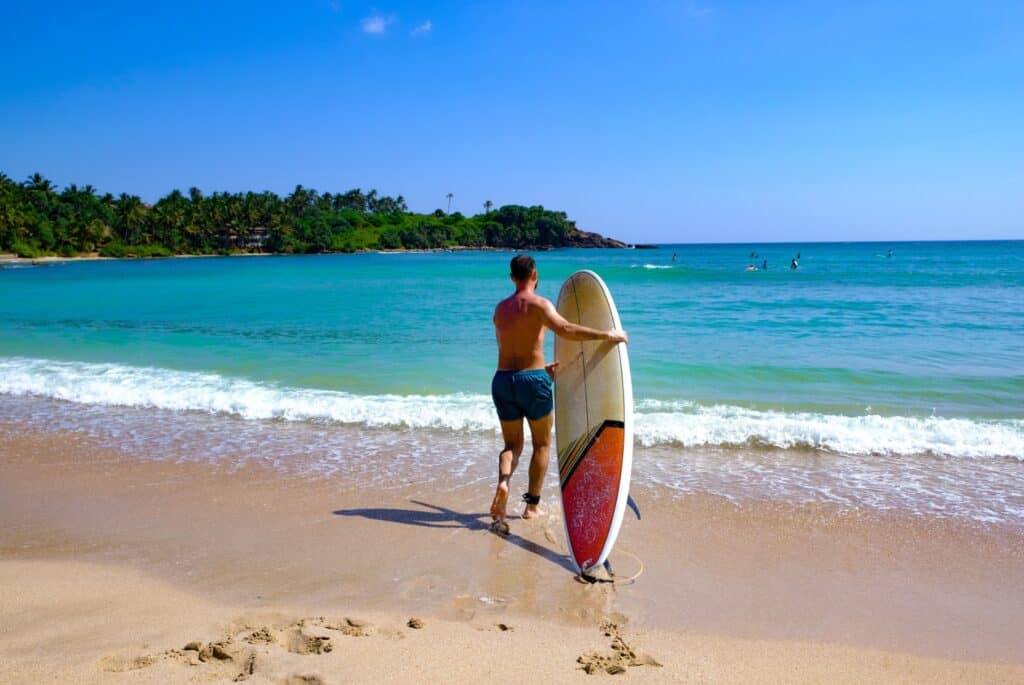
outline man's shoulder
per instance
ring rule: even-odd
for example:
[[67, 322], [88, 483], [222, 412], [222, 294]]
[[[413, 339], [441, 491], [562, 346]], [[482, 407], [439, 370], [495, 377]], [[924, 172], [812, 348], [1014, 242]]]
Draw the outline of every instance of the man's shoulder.
[[553, 307], [552, 303], [546, 298], [540, 295], [532, 294], [528, 300], [529, 305], [533, 308], [544, 310], [546, 310]]
[[535, 293], [531, 294], [521, 294], [515, 293], [497, 302], [496, 308], [499, 308], [508, 303], [511, 303], [517, 300], [532, 307], [549, 307], [554, 305], [546, 298]]

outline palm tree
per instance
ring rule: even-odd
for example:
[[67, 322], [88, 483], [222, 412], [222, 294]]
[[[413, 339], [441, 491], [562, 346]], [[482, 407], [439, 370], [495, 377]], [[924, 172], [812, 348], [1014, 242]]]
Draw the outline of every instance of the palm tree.
[[186, 227], [190, 205], [187, 199], [178, 189], [174, 189], [157, 203], [155, 210], [155, 226], [158, 230], [158, 243], [175, 251], [180, 251], [182, 236], [187, 233]]
[[37, 172], [28, 178], [27, 182], [30, 188], [34, 190], [39, 190], [45, 193], [51, 193], [55, 189], [52, 183]]
[[451, 212], [451, 202], [453, 198], [453, 193], [449, 192], [446, 196], [448, 201], [448, 208], [447, 213], [450, 214]]
[[493, 202], [489, 200], [486, 200], [483, 204], [483, 205], [485, 209], [485, 214], [489, 214], [490, 211], [493, 206]]
[[117, 203], [117, 214], [122, 230], [123, 242], [134, 245], [140, 237], [141, 230], [146, 218], [146, 211], [139, 197], [122, 193], [119, 197]]

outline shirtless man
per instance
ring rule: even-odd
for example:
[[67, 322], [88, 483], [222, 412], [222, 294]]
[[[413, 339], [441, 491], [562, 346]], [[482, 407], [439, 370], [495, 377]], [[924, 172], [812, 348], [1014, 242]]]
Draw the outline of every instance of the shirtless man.
[[511, 260], [511, 278], [515, 285], [515, 292], [496, 306], [493, 318], [498, 346], [498, 365], [492, 383], [492, 395], [500, 422], [505, 446], [499, 456], [497, 489], [491, 506], [491, 515], [495, 522], [508, 528], [504, 522], [509, 494], [509, 481], [517, 466], [524, 444], [523, 417], [527, 419], [530, 427], [533, 451], [529, 468], [529, 487], [522, 499], [527, 503], [522, 518], [529, 519], [539, 515], [540, 493], [549, 462], [553, 404], [553, 378], [558, 362], [546, 365], [544, 357], [544, 332], [549, 328], [560, 337], [575, 341], [604, 340], [612, 343], [629, 342], [625, 331], [617, 329], [602, 331], [571, 323], [560, 315], [550, 301], [535, 293], [538, 277], [534, 259], [526, 255], [518, 255]]

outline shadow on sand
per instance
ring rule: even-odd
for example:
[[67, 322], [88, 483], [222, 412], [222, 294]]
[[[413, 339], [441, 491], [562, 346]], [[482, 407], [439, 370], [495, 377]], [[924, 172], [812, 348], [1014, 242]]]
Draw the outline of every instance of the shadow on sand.
[[[422, 527], [455, 529], [462, 528], [474, 531], [491, 531], [489, 514], [462, 513], [444, 507], [410, 499], [411, 503], [424, 508], [422, 509], [375, 508], [340, 509], [333, 512], [337, 516], [356, 516], [369, 519]], [[574, 574], [576, 570], [566, 556], [513, 533], [501, 537], [524, 550], [539, 556]]]

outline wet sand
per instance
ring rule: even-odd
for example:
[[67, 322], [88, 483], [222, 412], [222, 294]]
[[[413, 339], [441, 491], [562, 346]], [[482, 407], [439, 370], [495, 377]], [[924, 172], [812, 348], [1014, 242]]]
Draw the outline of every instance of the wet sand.
[[145, 460], [112, 451], [78, 434], [27, 433], [7, 424], [0, 435], [0, 681], [175, 682], [242, 678], [254, 682], [392, 682], [552, 679], [561, 682], [620, 670], [631, 680], [662, 682], [1024, 682], [1024, 540], [1019, 529], [902, 515], [701, 496], [680, 497], [654, 487], [635, 489], [644, 519], [626, 521], [614, 561], [620, 578], [644, 571], [634, 585], [585, 585], [574, 580], [566, 558], [559, 510], [549, 481], [547, 514], [536, 522], [513, 520], [509, 539], [488, 532], [490, 489], [464, 483], [373, 489], [337, 477], [287, 477], [260, 464], [239, 466]]

